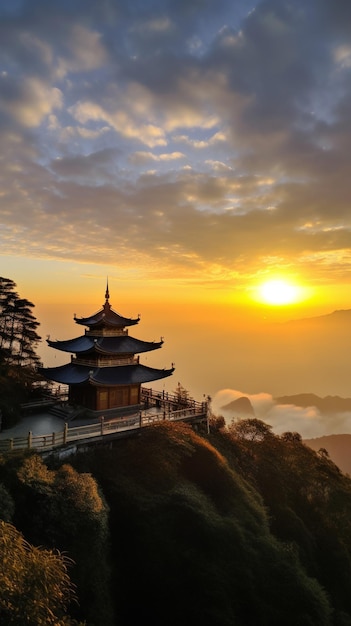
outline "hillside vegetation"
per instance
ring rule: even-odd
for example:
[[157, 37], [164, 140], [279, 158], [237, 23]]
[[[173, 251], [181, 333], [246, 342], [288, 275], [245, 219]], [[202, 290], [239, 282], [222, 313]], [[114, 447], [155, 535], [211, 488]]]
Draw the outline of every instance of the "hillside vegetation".
[[[151, 426], [138, 437], [117, 442], [113, 449], [103, 448], [70, 458], [68, 463], [44, 462], [36, 455], [15, 455], [3, 459], [0, 469], [0, 510], [3, 521], [0, 537], [0, 619], [2, 624], [73, 624], [79, 622], [93, 626], [133, 626], [141, 622], [155, 625], [262, 626], [345, 626], [351, 623], [351, 601], [349, 590], [351, 575], [351, 482], [330, 460], [325, 451], [317, 453], [304, 445], [296, 433], [274, 436], [269, 426], [255, 419], [247, 419], [222, 429], [220, 420], [213, 420], [210, 434], [196, 434], [189, 426], [166, 423]], [[34, 553], [44, 572], [50, 557], [58, 571], [57, 583], [53, 590], [48, 576], [46, 601], [57, 621], [39, 620], [35, 612], [38, 590], [45, 597], [38, 574], [31, 579], [31, 565], [20, 560], [23, 550], [30, 556]], [[10, 537], [15, 535], [12, 552], [20, 558], [4, 564], [3, 558]], [[27, 599], [20, 618], [13, 613], [17, 598], [22, 597], [24, 591]]]
[[351, 434], [335, 434], [333, 435], [326, 435], [304, 440], [304, 443], [316, 451], [320, 450], [322, 448], [326, 449], [330, 457], [345, 474], [349, 474], [351, 477]]

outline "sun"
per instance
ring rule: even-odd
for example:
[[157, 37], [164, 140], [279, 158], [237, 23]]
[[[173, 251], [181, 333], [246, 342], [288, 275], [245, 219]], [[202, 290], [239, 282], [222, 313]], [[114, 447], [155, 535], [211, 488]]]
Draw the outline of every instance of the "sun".
[[279, 306], [293, 304], [299, 301], [300, 297], [300, 291], [299, 287], [285, 280], [279, 279], [274, 280], [270, 280], [262, 284], [258, 289], [259, 300], [271, 305]]

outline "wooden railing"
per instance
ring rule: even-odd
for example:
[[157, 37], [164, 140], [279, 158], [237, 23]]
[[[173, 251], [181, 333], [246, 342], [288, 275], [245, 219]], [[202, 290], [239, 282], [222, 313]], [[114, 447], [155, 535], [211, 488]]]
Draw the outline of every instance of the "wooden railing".
[[187, 397], [182, 397], [181, 395], [164, 391], [156, 391], [150, 388], [141, 387], [141, 399], [143, 403], [149, 406], [153, 405], [158, 406], [193, 408], [200, 412], [206, 411], [207, 403], [205, 402], [199, 402]]
[[107, 421], [102, 417], [98, 423], [69, 428], [66, 422], [63, 431], [42, 435], [34, 435], [30, 432], [25, 436], [0, 440], [0, 452], [6, 452], [24, 449], [34, 449], [39, 452], [48, 451], [58, 447], [82, 441], [120, 433], [131, 434], [136, 430], [164, 420], [173, 421], [178, 421], [191, 420], [197, 418], [207, 419], [207, 407], [206, 403], [196, 403], [197, 406], [189, 406], [173, 411], [164, 409], [153, 413], [142, 411], [137, 415], [126, 418], [118, 418], [113, 420]]

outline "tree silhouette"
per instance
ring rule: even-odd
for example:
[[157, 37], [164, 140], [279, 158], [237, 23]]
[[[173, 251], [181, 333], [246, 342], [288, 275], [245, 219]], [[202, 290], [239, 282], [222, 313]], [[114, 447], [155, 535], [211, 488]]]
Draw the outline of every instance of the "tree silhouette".
[[34, 304], [28, 300], [20, 297], [15, 290], [16, 284], [10, 279], [0, 277], [0, 349], [2, 353], [3, 360], [9, 365], [13, 365], [29, 367], [39, 365], [40, 360], [36, 352], [37, 346], [41, 338], [36, 332], [39, 324], [32, 311]]
[[33, 313], [34, 304], [26, 299], [20, 298], [15, 290], [16, 284], [11, 279], [0, 277], [0, 409], [3, 419], [2, 426], [7, 427], [16, 422], [20, 413], [20, 403], [28, 401], [31, 395], [36, 389], [35, 383], [42, 379], [37, 372], [37, 367], [40, 363], [40, 359], [36, 352], [37, 346], [41, 339], [37, 332], [39, 324]]

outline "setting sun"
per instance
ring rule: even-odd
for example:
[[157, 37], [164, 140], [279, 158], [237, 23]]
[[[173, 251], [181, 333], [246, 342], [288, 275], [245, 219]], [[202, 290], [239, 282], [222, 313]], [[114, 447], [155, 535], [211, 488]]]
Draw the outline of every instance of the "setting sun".
[[300, 298], [300, 288], [284, 280], [270, 280], [261, 285], [258, 290], [260, 299], [266, 303], [272, 305], [286, 305], [296, 303]]

